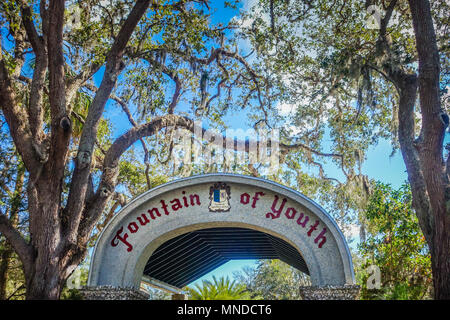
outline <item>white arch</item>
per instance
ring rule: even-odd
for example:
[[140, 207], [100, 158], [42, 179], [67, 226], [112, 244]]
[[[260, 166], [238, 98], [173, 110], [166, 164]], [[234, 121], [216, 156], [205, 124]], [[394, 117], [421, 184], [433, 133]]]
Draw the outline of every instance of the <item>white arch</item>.
[[[289, 188], [267, 180], [234, 174], [207, 174], [173, 181], [150, 190], [133, 200], [112, 218], [99, 237], [92, 256], [88, 282], [88, 286], [110, 285], [118, 287], [139, 287], [145, 265], [153, 252], [163, 243], [186, 232], [213, 227], [242, 227], [269, 233], [286, 241], [298, 250], [303, 257], [309, 270], [312, 284], [316, 286], [355, 284], [351, 257], [345, 238], [335, 222], [319, 205], [303, 195]], [[226, 183], [231, 189], [230, 210], [226, 212], [210, 212], [209, 207], [209, 189], [216, 182]], [[289, 220], [285, 214], [288, 207], [294, 208], [299, 216], [300, 212], [309, 217], [309, 223], [304, 227], [296, 223], [296, 217]], [[189, 206], [175, 211], [169, 208], [166, 215], [161, 207], [161, 200], [167, 205], [176, 198], [183, 202], [184, 195]], [[280, 200], [274, 208], [280, 208], [281, 199], [286, 199], [285, 206], [279, 218], [273, 219], [266, 215], [274, 204], [275, 196]], [[257, 192], [265, 193], [255, 203], [255, 208], [240, 199], [243, 192], [253, 196]], [[161, 216], [152, 220], [147, 212], [153, 208], [159, 208]], [[320, 241], [313, 242], [323, 229], [326, 240], [319, 249]], [[138, 223], [137, 217], [146, 214], [150, 222], [143, 225]], [[190, 203], [189, 195], [196, 194], [200, 200], [200, 205]], [[122, 228], [121, 237], [127, 232], [127, 244], [116, 237], [120, 228]], [[316, 230], [312, 230], [309, 237], [307, 233], [313, 224], [319, 221]]]

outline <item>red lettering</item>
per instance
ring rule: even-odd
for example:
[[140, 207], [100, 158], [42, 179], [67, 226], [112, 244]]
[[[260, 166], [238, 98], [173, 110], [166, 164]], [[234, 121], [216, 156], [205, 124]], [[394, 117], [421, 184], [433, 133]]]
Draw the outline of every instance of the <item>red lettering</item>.
[[145, 214], [144, 212], [143, 214], [140, 215], [142, 216], [138, 216], [137, 219], [139, 222], [141, 226], [145, 226], [146, 224], [150, 222], [149, 220]]
[[138, 225], [134, 222], [130, 222], [132, 223], [129, 223], [128, 228], [128, 230], [132, 233], [136, 233], [139, 229]]
[[317, 219], [315, 223], [315, 224], [311, 226], [309, 231], [307, 233], [308, 236], [311, 236], [311, 233], [315, 230], [317, 230], [317, 226], [319, 225], [319, 221]]
[[319, 235], [315, 238], [314, 242], [316, 243], [320, 240], [318, 239], [322, 239], [323, 240], [319, 243], [318, 248], [321, 248], [326, 241], [326, 237], [324, 235], [328, 229], [324, 228], [323, 229]]
[[272, 212], [272, 213], [270, 212], [266, 214], [266, 218], [270, 218], [274, 219], [279, 218], [282, 211], [287, 200], [284, 198], [281, 204], [279, 209], [276, 209], [276, 207], [278, 200], [279, 199], [277, 195], [275, 195], [275, 198], [271, 208]]
[[[297, 220], [297, 224], [298, 224], [304, 228], [306, 227], [306, 224], [309, 220], [309, 216], [303, 215], [305, 214], [301, 212], [299, 215], [299, 218]], [[305, 217], [304, 221], [302, 222], [303, 217]]]
[[197, 205], [201, 205], [199, 197], [197, 194], [193, 194], [195, 195], [190, 195], [190, 198], [191, 206], [194, 206], [195, 205], [194, 200], [195, 198]]
[[165, 204], [164, 200], [159, 201], [161, 202], [161, 205], [163, 209], [165, 214], [168, 215], [169, 215], [169, 211], [167, 209], [168, 206]]
[[250, 199], [250, 195], [246, 193], [242, 193], [244, 194], [241, 194], [240, 198], [240, 202], [243, 204], [248, 204]]
[[156, 216], [160, 217], [162, 215], [158, 212], [160, 211], [156, 208], [151, 208], [153, 209], [148, 210], [148, 212], [150, 215], [151, 219], [155, 220], [153, 219], [155, 219], [155, 215], [154, 214], [156, 214]]
[[256, 192], [253, 198], [252, 207], [252, 208], [256, 208], [255, 207], [257, 200], [259, 200], [259, 196], [258, 198], [259, 194], [260, 196], [264, 196], [265, 194], [262, 192]]
[[[184, 195], [183, 198], [184, 205], [185, 207], [189, 207], [187, 199]], [[185, 191], [182, 191], [183, 196], [185, 193]]]
[[295, 216], [297, 212], [295, 209], [290, 207], [290, 209], [289, 207], [285, 213], [286, 217], [289, 219], [293, 219]]
[[176, 211], [182, 208], [181, 202], [177, 199], [173, 199], [173, 200], [169, 202], [174, 204], [172, 206], [173, 211]]
[[[119, 235], [122, 233], [123, 229], [123, 227], [121, 227], [117, 232], [113, 239], [112, 238], [111, 244], [114, 248], [115, 247], [119, 244], [119, 241], [125, 244], [127, 246], [127, 250], [128, 252], [132, 251], [133, 247], [126, 239], [128, 238], [128, 234], [126, 233], [124, 233], [123, 237]], [[117, 239], [118, 241], [116, 241]]]

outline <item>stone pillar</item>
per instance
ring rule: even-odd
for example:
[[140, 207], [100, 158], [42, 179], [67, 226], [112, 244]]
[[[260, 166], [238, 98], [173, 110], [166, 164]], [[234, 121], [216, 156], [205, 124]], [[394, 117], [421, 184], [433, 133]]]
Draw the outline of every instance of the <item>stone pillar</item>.
[[187, 300], [187, 296], [184, 294], [179, 294], [175, 293], [173, 294], [172, 295], [172, 300]]
[[84, 300], [149, 300], [149, 295], [141, 291], [137, 290], [133, 288], [124, 288], [109, 286], [99, 286], [95, 287], [84, 287], [79, 290]]
[[303, 286], [299, 288], [301, 296], [303, 300], [356, 300], [359, 295], [360, 287], [357, 285], [346, 285], [342, 286], [325, 286], [321, 287], [313, 286]]

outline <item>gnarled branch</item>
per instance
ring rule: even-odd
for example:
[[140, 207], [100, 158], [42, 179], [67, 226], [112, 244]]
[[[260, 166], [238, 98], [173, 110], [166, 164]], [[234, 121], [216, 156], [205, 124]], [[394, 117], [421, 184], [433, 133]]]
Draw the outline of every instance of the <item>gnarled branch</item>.
[[8, 218], [0, 211], [0, 231], [7, 239], [15, 251], [18, 255], [23, 264], [24, 268], [25, 274], [29, 274], [32, 267], [33, 252], [31, 247], [25, 240], [22, 236], [11, 224]]
[[[107, 56], [104, 76], [97, 92], [93, 100], [85, 122], [80, 140], [78, 154], [92, 154], [96, 138], [98, 122], [100, 121], [106, 103], [110, 95], [120, 73], [123, 69], [124, 65], [122, 60], [126, 46], [136, 26], [146, 11], [151, 2], [147, 0], [138, 0], [135, 4], [121, 28]], [[77, 232], [85, 204], [86, 194], [90, 172], [90, 165], [81, 168], [76, 162], [74, 172], [72, 176], [72, 181], [66, 209], [66, 214], [70, 214], [70, 224], [65, 232], [67, 236], [67, 241], [71, 243], [76, 243]]]

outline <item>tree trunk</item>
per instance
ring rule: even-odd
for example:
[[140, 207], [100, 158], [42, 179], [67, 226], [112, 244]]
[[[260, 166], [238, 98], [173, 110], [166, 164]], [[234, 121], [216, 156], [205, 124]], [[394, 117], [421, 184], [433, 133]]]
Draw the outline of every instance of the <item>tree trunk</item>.
[[[9, 219], [13, 227], [16, 229], [19, 221], [19, 216], [18, 216], [22, 199], [23, 184], [24, 182], [25, 167], [23, 165], [19, 165], [16, 179], [15, 188], [13, 196], [11, 200], [11, 213]], [[8, 272], [13, 253], [13, 249], [10, 245], [6, 239], [5, 247], [5, 251], [3, 251], [1, 256], [0, 273], [0, 300], [6, 300], [6, 288], [8, 277]]]
[[432, 267], [435, 299], [441, 299], [450, 300], [450, 236], [449, 232], [450, 224], [448, 220], [448, 213], [447, 215], [447, 224], [445, 227], [444, 223], [437, 221], [436, 226], [436, 232], [434, 242], [435, 242], [434, 251], [432, 255]]
[[60, 241], [56, 241], [51, 234], [47, 234], [46, 240], [52, 240], [48, 247], [35, 249], [36, 254], [33, 260], [33, 268], [26, 276], [26, 300], [55, 300], [59, 299], [62, 290], [68, 278], [84, 258], [87, 252], [82, 246], [78, 247], [74, 246], [63, 246], [59, 245], [65, 240]]
[[27, 291], [26, 299], [37, 299], [41, 300], [58, 299], [64, 283], [63, 275], [64, 269], [62, 262], [67, 253], [61, 234], [61, 224], [58, 220], [59, 206], [59, 199], [51, 199], [54, 193], [46, 188], [41, 187], [37, 197], [39, 205], [33, 208], [33, 212], [29, 215], [35, 219], [41, 219], [47, 221], [53, 221], [53, 223], [46, 224], [30, 223], [31, 230], [31, 244], [33, 251], [33, 256], [30, 270], [25, 274]]
[[[71, 113], [71, 98], [81, 84], [91, 77], [100, 66], [93, 63], [86, 74], [82, 72], [75, 82], [66, 83], [64, 45], [63, 41], [65, 0], [60, 0], [41, 1], [40, 11], [42, 30], [42, 37], [38, 33], [33, 22], [31, 9], [25, 2], [17, 5], [21, 10], [24, 29], [36, 57], [36, 66], [31, 85], [31, 96], [27, 108], [23, 108], [16, 93], [16, 89], [0, 49], [0, 105], [16, 147], [29, 174], [29, 179], [27, 189], [30, 242], [23, 237], [5, 215], [0, 212], [0, 231], [9, 241], [22, 262], [26, 281], [27, 299], [58, 299], [66, 280], [85, 256], [88, 239], [96, 222], [99, 218], [114, 189], [118, 170], [104, 167], [102, 176], [107, 183], [100, 185], [94, 193], [91, 167], [98, 127], [105, 106], [119, 75], [125, 66], [123, 59], [128, 41], [150, 4], [149, 0], [137, 0], [116, 36], [106, 58], [105, 72], [100, 87], [93, 100], [84, 124], [66, 201], [62, 199], [67, 166], [72, 125], [69, 117]], [[42, 98], [46, 93], [50, 112], [50, 129], [48, 133], [44, 133]], [[16, 48], [24, 41], [22, 33], [15, 33]], [[45, 77], [48, 77], [48, 91], [44, 90]]]
[[[439, 91], [440, 79], [440, 60], [429, 1], [425, 0], [409, 0], [419, 60], [419, 92], [422, 123], [421, 141], [417, 145], [419, 152], [421, 170], [424, 178], [427, 194], [429, 198], [429, 224], [432, 232], [423, 231], [430, 247], [435, 299], [450, 299], [450, 204], [449, 159], [446, 168], [443, 156], [443, 143], [446, 128], [440, 118], [442, 110]], [[420, 213], [421, 208], [415, 208]]]
[[1, 255], [0, 270], [0, 300], [5, 300], [6, 298], [6, 288], [8, 277], [8, 270], [12, 252], [7, 243], [5, 243], [5, 249], [2, 253]]
[[52, 234], [46, 234], [44, 239], [51, 240], [48, 247], [35, 249], [36, 254], [33, 261], [33, 267], [30, 273], [26, 275], [26, 300], [55, 300], [59, 299], [62, 290], [68, 278], [85, 256], [86, 251], [78, 248], [71, 248], [67, 247], [63, 248], [60, 245], [61, 241], [55, 239]]
[[[26, 299], [34, 300], [37, 299], [42, 300], [59, 299], [62, 290], [67, 279], [82, 260], [87, 252], [85, 243], [72, 243], [67, 240], [71, 238], [65, 231], [64, 227], [67, 226], [67, 222], [60, 218], [62, 210], [59, 197], [53, 196], [56, 194], [61, 194], [60, 190], [61, 186], [55, 183], [49, 183], [53, 180], [51, 174], [48, 177], [46, 172], [42, 172], [42, 179], [37, 183], [35, 188], [29, 186], [28, 194], [30, 217], [30, 227], [32, 255], [30, 267], [25, 273], [27, 293], [26, 294]], [[38, 220], [48, 221], [53, 223], [38, 223]], [[68, 212], [68, 216], [74, 215]]]
[[46, 247], [33, 247], [36, 253], [33, 260], [33, 266], [29, 274], [26, 274], [26, 300], [56, 300], [60, 298], [60, 295], [67, 279], [73, 271], [84, 258], [84, 254], [78, 254], [74, 260], [74, 252], [82, 252], [78, 249], [62, 248], [60, 245], [62, 241], [55, 238], [53, 234], [44, 232], [41, 236], [49, 245]]
[[[61, 291], [63, 286], [63, 282], [60, 278], [60, 270], [53, 268], [49, 268], [49, 266], [36, 266], [38, 267], [35, 274], [27, 285], [27, 289], [26, 300], [55, 300], [59, 299]], [[43, 268], [44, 274], [38, 273], [38, 270], [42, 270]]]

